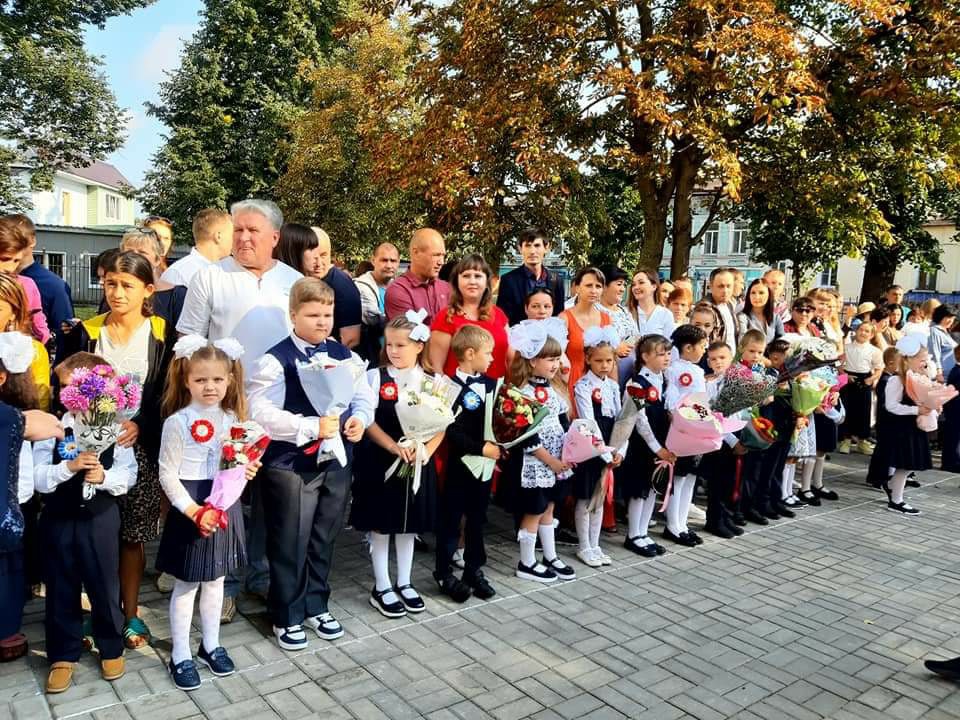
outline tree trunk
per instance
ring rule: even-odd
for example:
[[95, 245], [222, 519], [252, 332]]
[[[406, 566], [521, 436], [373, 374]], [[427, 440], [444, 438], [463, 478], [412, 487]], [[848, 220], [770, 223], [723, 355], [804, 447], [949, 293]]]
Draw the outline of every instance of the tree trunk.
[[674, 157], [673, 167], [676, 179], [676, 189], [673, 206], [673, 234], [670, 278], [678, 278], [688, 273], [692, 240], [692, 203], [696, 174], [696, 162], [692, 155], [693, 150], [688, 150]]
[[658, 273], [662, 260], [664, 247], [667, 235], [666, 211], [657, 215], [644, 217], [644, 238], [639, 259], [639, 267]]
[[897, 260], [898, 254], [896, 250], [892, 248], [871, 247], [866, 256], [864, 273], [860, 295], [860, 302], [878, 302], [883, 296], [888, 287], [893, 284], [897, 268]]

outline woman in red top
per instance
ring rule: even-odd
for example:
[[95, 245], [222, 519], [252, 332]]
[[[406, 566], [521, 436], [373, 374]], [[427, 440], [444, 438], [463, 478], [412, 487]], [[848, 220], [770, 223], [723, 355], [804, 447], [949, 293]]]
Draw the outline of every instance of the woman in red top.
[[820, 331], [812, 321], [814, 316], [815, 308], [812, 300], [805, 296], [796, 299], [792, 305], [791, 319], [784, 323], [784, 332], [787, 334], [796, 334], [816, 337], [820, 337]]
[[583, 333], [592, 326], [602, 327], [612, 323], [609, 315], [601, 311], [598, 307], [605, 284], [605, 277], [601, 271], [592, 267], [582, 268], [576, 275], [574, 281], [577, 287], [577, 301], [574, 306], [562, 312], [559, 316], [566, 324], [568, 331], [568, 344], [565, 352], [570, 362], [570, 369], [568, 381], [569, 397], [573, 397], [575, 384], [586, 372], [585, 350], [583, 343]]
[[489, 331], [494, 338], [493, 360], [486, 374], [494, 380], [506, 375], [508, 343], [508, 319], [500, 308], [494, 305], [490, 285], [491, 269], [482, 256], [473, 254], [462, 259], [454, 268], [450, 277], [451, 294], [448, 308], [436, 316], [432, 322], [429, 346], [429, 359], [431, 367], [436, 370], [442, 368], [444, 374], [453, 377], [459, 363], [451, 349], [451, 338], [461, 326], [468, 324], [476, 325]]

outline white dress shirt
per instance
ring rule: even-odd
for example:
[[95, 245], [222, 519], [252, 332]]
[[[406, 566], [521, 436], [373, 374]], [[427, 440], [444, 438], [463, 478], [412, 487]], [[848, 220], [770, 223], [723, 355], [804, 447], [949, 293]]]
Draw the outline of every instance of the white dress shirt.
[[887, 411], [895, 415], [908, 416], [912, 415], [916, 417], [919, 413], [919, 407], [915, 405], [907, 405], [902, 402], [903, 398], [904, 390], [903, 382], [898, 374], [892, 374], [886, 382], [884, 404]]
[[[69, 480], [74, 474], [67, 466], [67, 460], [54, 464], [52, 460], [57, 439], [33, 442], [34, 487], [37, 492], [47, 494], [54, 492], [59, 485]], [[103, 484], [89, 484], [96, 491], [107, 492], [114, 496], [124, 495], [135, 485], [138, 467], [132, 447], [125, 448], [115, 445], [113, 452], [113, 463], [111, 468], [105, 471]], [[73, 419], [70, 413], [66, 413], [61, 420], [62, 427], [69, 428], [73, 426]]]
[[700, 366], [689, 361], [678, 358], [672, 361], [666, 372], [667, 380], [667, 389], [664, 397], [667, 409], [671, 411], [675, 410], [683, 398], [692, 393], [707, 393], [704, 371]]
[[[254, 364], [254, 370], [246, 385], [251, 417], [265, 429], [272, 440], [288, 442], [300, 447], [319, 438], [319, 415], [305, 416], [283, 409], [286, 390], [283, 365], [272, 354], [264, 354]], [[353, 398], [347, 415], [358, 417], [367, 428], [372, 424], [375, 406], [374, 393], [362, 372], [355, 382]], [[309, 344], [293, 333], [290, 337], [299, 351], [305, 352]], [[364, 362], [356, 353], [351, 353], [352, 358], [360, 364]], [[327, 343], [337, 342], [328, 338]]]
[[211, 266], [215, 262], [206, 258], [194, 246], [188, 255], [171, 264], [160, 277], [160, 281], [173, 286], [189, 286], [194, 275], [199, 271]]
[[856, 373], [871, 373], [883, 367], [882, 353], [880, 349], [869, 342], [863, 343], [852, 341], [845, 344], [845, 354], [844, 369], [849, 372]]
[[288, 335], [292, 329], [289, 313], [289, 297], [291, 286], [303, 276], [292, 268], [278, 261], [260, 277], [243, 267], [231, 256], [196, 273], [189, 287], [177, 328], [180, 333], [201, 335], [212, 341], [228, 337], [235, 337], [245, 349], [242, 361], [245, 371], [250, 372], [258, 358]]
[[[217, 472], [222, 446], [222, 437], [228, 433], [230, 426], [236, 422], [236, 416], [217, 407], [209, 408], [194, 403], [165, 419], [162, 430], [159, 459], [159, 481], [172, 506], [183, 513], [194, 502], [181, 480], [209, 480]], [[193, 439], [190, 428], [200, 419], [208, 420], [214, 426], [214, 433], [211, 439], [202, 443]]]
[[655, 305], [649, 316], [639, 307], [636, 308], [637, 324], [640, 336], [644, 336], [654, 334], [658, 334], [669, 339], [672, 335], [675, 328], [674, 320], [671, 311], [664, 307], [659, 305]]
[[34, 493], [34, 480], [33, 449], [29, 441], [24, 440], [21, 445], [19, 460], [18, 495], [18, 503], [22, 505], [31, 499]]

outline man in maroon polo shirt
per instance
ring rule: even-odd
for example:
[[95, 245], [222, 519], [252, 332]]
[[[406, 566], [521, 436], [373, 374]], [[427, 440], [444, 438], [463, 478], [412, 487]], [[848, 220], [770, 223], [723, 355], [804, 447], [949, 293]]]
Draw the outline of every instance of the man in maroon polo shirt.
[[447, 308], [450, 296], [450, 285], [437, 277], [444, 262], [445, 254], [445, 245], [443, 236], [435, 230], [427, 228], [416, 230], [411, 239], [409, 249], [410, 263], [409, 270], [392, 282], [386, 290], [385, 309], [388, 321], [403, 314], [408, 310], [426, 309], [427, 316], [423, 323], [429, 324], [435, 316]]

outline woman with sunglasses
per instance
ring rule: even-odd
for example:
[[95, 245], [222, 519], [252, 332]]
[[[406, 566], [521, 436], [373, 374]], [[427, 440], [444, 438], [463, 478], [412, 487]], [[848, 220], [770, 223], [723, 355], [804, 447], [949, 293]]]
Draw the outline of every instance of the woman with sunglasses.
[[784, 323], [784, 332], [787, 334], [795, 334], [816, 337], [820, 337], [819, 329], [812, 322], [814, 316], [815, 308], [813, 302], [807, 297], [800, 297], [795, 300], [792, 306], [791, 315], [791, 319]]

